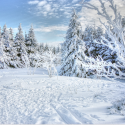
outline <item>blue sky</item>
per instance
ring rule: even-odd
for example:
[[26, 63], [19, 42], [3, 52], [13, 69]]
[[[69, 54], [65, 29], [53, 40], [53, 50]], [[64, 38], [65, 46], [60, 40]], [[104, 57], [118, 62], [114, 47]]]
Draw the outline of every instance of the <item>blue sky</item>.
[[70, 18], [72, 9], [74, 8], [79, 12], [81, 9], [81, 5], [79, 4], [81, 0], [1, 0], [0, 5], [0, 25], [2, 29], [4, 27], [2, 26], [6, 23], [8, 28], [12, 27], [14, 30], [14, 35], [17, 31], [17, 29], [20, 22], [22, 24], [23, 32], [28, 32], [29, 29], [31, 24], [33, 24], [36, 36], [37, 41], [40, 42], [60, 42], [64, 41], [64, 40], [63, 36], [65, 35]]

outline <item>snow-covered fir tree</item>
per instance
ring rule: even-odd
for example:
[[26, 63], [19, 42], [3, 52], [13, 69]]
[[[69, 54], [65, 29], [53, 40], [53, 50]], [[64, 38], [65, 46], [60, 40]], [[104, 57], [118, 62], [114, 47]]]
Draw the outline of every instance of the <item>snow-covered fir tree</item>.
[[36, 52], [38, 45], [38, 44], [36, 40], [34, 30], [32, 25], [31, 24], [31, 28], [30, 28], [28, 36], [27, 35], [26, 33], [25, 38], [25, 44], [27, 48], [27, 52], [28, 54], [32, 53], [36, 53]]
[[11, 67], [12, 63], [12, 58], [11, 60], [12, 56], [12, 52], [13, 54], [12, 49], [11, 41], [12, 42], [10, 39], [9, 32], [7, 28], [7, 27], [6, 23], [3, 28], [2, 36], [2, 40], [4, 45], [3, 48], [4, 53], [5, 51], [4, 56], [4, 63], [5, 61], [4, 68], [6, 68]]
[[13, 29], [11, 27], [9, 30], [9, 37], [10, 45], [13, 46], [13, 40], [14, 42], [13, 35]]
[[44, 50], [44, 44], [42, 43], [40, 43], [40, 50], [38, 51], [43, 52]]
[[23, 31], [22, 30], [21, 23], [18, 28], [18, 33], [17, 33], [15, 38], [13, 47], [14, 47], [15, 52], [14, 53], [16, 54], [15, 61], [18, 62], [18, 67], [21, 68], [27, 67], [28, 64], [29, 66], [29, 61], [27, 51], [26, 53], [26, 48], [24, 40]]
[[49, 47], [47, 43], [44, 48], [44, 51], [49, 51]]
[[2, 37], [5, 39], [7, 39], [9, 34], [6, 23], [3, 27]]
[[30, 60], [30, 66], [34, 67], [35, 66], [34, 62], [35, 62], [33, 57], [35, 56], [39, 48], [37, 41], [35, 37], [34, 29], [32, 25], [31, 26], [28, 34], [29, 35], [25, 34], [25, 43], [27, 50], [28, 56]]
[[78, 17], [75, 11], [76, 10], [73, 10], [69, 26], [66, 36], [66, 39], [62, 46], [63, 51], [62, 52], [62, 66], [60, 71], [60, 75], [70, 76], [83, 77], [84, 77], [85, 73], [84, 75], [84, 68], [82, 67], [82, 63], [84, 60], [84, 44], [82, 38], [81, 40], [82, 36], [82, 33], [81, 35], [82, 29], [80, 22], [78, 21]]
[[54, 48], [52, 50], [55, 55], [56, 53], [56, 47], [52, 47]]
[[61, 48], [58, 46], [57, 45], [56, 52], [59, 53], [61, 52]]
[[6, 54], [5, 56], [4, 47], [4, 41], [3, 40], [5, 39], [1, 38], [0, 41], [0, 69], [2, 69], [6, 68], [5, 65], [5, 59], [4, 61]]

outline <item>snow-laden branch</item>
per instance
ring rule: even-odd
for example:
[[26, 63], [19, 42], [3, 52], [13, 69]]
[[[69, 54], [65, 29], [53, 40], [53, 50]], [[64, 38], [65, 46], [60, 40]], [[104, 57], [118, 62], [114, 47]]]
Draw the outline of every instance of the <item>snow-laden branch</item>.
[[[125, 73], [121, 72], [120, 68], [125, 68], [125, 46], [124, 31], [124, 27], [122, 25], [122, 18], [120, 14], [117, 9], [116, 5], [115, 5], [113, 0], [108, 0], [109, 4], [110, 4], [109, 6], [112, 10], [114, 14], [115, 18], [114, 21], [112, 18], [106, 10], [106, 8], [104, 2], [101, 1], [103, 0], [99, 0], [99, 1], [101, 5], [101, 11], [95, 6], [88, 2], [83, 2], [83, 7], [87, 7], [86, 8], [95, 10], [99, 13], [97, 14], [100, 15], [106, 19], [108, 24], [109, 25], [107, 25], [100, 20], [100, 21], [104, 26], [106, 28], [106, 32], [108, 35], [108, 36], [111, 40], [112, 41], [108, 41], [106, 38], [105, 39], [102, 35], [100, 43], [99, 41], [98, 43], [95, 39], [94, 42], [100, 44], [107, 46], [109, 49], [113, 50], [112, 51], [111, 55], [112, 54], [115, 52], [117, 55], [117, 64], [113, 64], [111, 63], [107, 66], [109, 67], [113, 67], [113, 69], [117, 70], [119, 73], [119, 77], [125, 76]], [[112, 75], [115, 75], [113, 76], [118, 77], [116, 74], [115, 76], [116, 72], [117, 71], [112, 70]], [[106, 66], [108, 65], [103, 65], [103, 67]], [[113, 29], [111, 29], [111, 27], [112, 25]], [[105, 70], [106, 73], [105, 67], [103, 70]]]
[[94, 75], [95, 74], [99, 77], [105, 77], [109, 79], [117, 79], [117, 78], [121, 79], [125, 79], [125, 73], [123, 73], [120, 69], [120, 68], [124, 68], [124, 66], [119, 64], [114, 64], [116, 63], [112, 64], [111, 62], [106, 63], [108, 62], [104, 61], [103, 60], [101, 57], [97, 57], [97, 59], [93, 59], [95, 58], [85, 56], [85, 60], [87, 61], [82, 63], [82, 67], [84, 67], [85, 71], [88, 72], [89, 70], [93, 70], [94, 71]]
[[100, 21], [105, 27], [108, 32], [110, 26], [112, 26], [115, 33], [114, 35], [117, 35], [120, 39], [119, 43], [120, 42], [125, 48], [125, 41], [123, 31], [124, 33], [124, 27], [122, 27], [122, 18], [120, 14], [117, 9], [116, 5], [115, 5], [113, 0], [108, 0], [109, 4], [110, 3], [109, 7], [111, 8], [114, 13], [115, 19], [113, 20], [112, 18], [106, 10], [106, 8], [104, 2], [101, 1], [103, 0], [99, 0], [99, 1], [101, 5], [101, 10], [103, 11], [98, 10], [100, 9], [88, 2], [84, 2], [83, 0], [83, 7], [87, 7], [86, 8], [95, 10], [99, 13], [97, 14], [103, 17], [108, 21], [106, 22], [110, 25], [108, 26], [106, 26], [104, 22], [103, 24], [101, 20]]

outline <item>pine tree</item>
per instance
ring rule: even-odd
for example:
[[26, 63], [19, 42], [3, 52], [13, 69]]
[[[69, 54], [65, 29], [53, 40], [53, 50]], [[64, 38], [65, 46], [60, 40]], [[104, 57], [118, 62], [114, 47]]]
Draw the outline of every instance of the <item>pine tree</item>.
[[8, 29], [7, 31], [7, 26], [6, 23], [3, 27], [2, 37], [5, 39], [7, 39], [9, 34]]
[[27, 66], [28, 64], [29, 66], [28, 62], [29, 64], [28, 56], [26, 51], [26, 47], [24, 42], [24, 38], [22, 29], [21, 24], [20, 24], [18, 28], [19, 32], [17, 33], [15, 38], [13, 48], [14, 46], [15, 53], [17, 57], [16, 56], [16, 61], [18, 61], [18, 66], [19, 68], [23, 68]]
[[44, 48], [44, 51], [49, 51], [49, 47], [47, 43]]
[[35, 66], [34, 62], [35, 60], [31, 57], [34, 57], [36, 54], [39, 48], [39, 46], [36, 40], [34, 30], [32, 24], [31, 27], [29, 31], [29, 32], [28, 36], [26, 33], [25, 36], [25, 43], [27, 50], [28, 56], [30, 60], [30, 66], [34, 67]]
[[28, 36], [27, 35], [26, 33], [25, 38], [25, 46], [26, 44], [28, 54], [32, 53], [33, 54], [34, 53], [35, 54], [38, 48], [37, 49], [38, 45], [38, 44], [36, 40], [34, 30], [32, 25], [31, 24], [31, 28], [30, 28]]
[[60, 71], [60, 75], [70, 76], [83, 77], [84, 77], [84, 72], [83, 74], [84, 68], [82, 67], [82, 63], [84, 60], [84, 49], [83, 51], [84, 44], [82, 38], [81, 40], [82, 36], [82, 33], [81, 35], [82, 30], [80, 22], [79, 23], [78, 18], [76, 14], [75, 9], [72, 14], [68, 30], [66, 35], [66, 39], [64, 43], [63, 44], [62, 48], [63, 48], [62, 56], [63, 60], [62, 63], [63, 63]]
[[0, 41], [0, 69], [4, 69], [5, 67], [5, 59], [4, 61], [6, 54], [5, 56], [4, 47], [4, 41], [3, 40], [5, 39], [1, 38]]
[[13, 31], [11, 27], [9, 30], [9, 37], [10, 45], [13, 46], [13, 39], [14, 41], [13, 36]]
[[4, 46], [3, 45], [4, 56], [4, 64], [5, 62], [4, 66], [5, 64], [4, 68], [12, 67], [11, 66], [11, 62], [12, 64], [11, 60], [12, 54], [12, 47], [11, 42], [9, 38], [10, 36], [9, 37], [9, 32], [7, 28], [7, 27], [6, 23], [3, 28], [2, 37], [1, 35]]
[[53, 54], [57, 54], [55, 53], [57, 52], [55, 47], [54, 46], [52, 52], [53, 50]]
[[61, 51], [59, 45], [56, 49], [56, 53], [59, 53]]
[[42, 43], [40, 43], [40, 52], [44, 52], [44, 44]]

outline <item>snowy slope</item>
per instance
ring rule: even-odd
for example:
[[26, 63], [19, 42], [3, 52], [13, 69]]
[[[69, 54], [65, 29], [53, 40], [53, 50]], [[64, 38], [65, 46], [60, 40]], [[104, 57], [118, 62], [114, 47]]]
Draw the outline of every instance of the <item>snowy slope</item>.
[[41, 69], [37, 69], [34, 75], [27, 75], [27, 69], [8, 69], [2, 70], [1, 68], [0, 73], [0, 124], [29, 124], [69, 124], [93, 124], [91, 123], [101, 124], [106, 123], [111, 124], [115, 124], [125, 123], [125, 116], [117, 114], [110, 114], [108, 108], [112, 106], [112, 102], [113, 102], [119, 99], [124, 98], [125, 92], [125, 81], [112, 81], [96, 79], [89, 79], [70, 77], [59, 76], [57, 80], [57, 76], [49, 78], [46, 71]]

